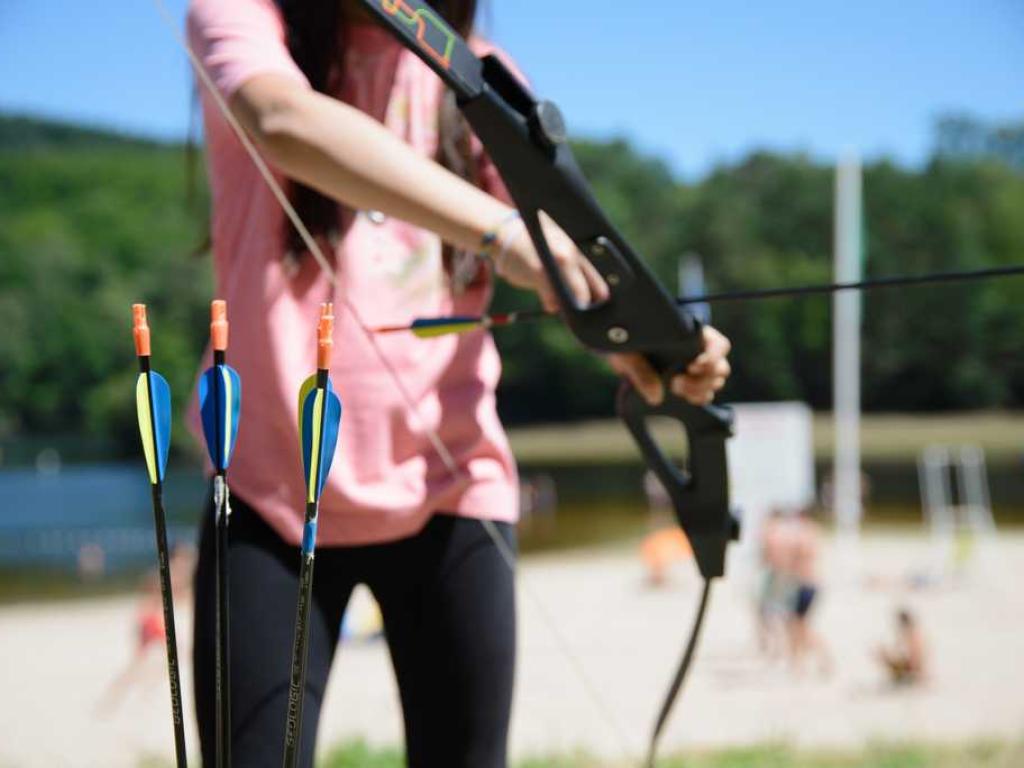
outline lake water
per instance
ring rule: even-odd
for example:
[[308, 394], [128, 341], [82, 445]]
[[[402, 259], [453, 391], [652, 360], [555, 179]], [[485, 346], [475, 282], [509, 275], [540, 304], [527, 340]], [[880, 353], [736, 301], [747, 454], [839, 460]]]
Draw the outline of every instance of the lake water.
[[[0, 570], [11, 572], [37, 567], [73, 573], [100, 556], [104, 575], [129, 572], [151, 567], [154, 561], [154, 533], [149, 486], [143, 467], [137, 462], [64, 465], [41, 471], [33, 467], [0, 469]], [[647, 528], [647, 504], [642, 490], [643, 468], [638, 465], [615, 465], [611, 466], [521, 467], [521, 474], [539, 493], [541, 510], [520, 527], [522, 550], [554, 549], [639, 538]], [[197, 465], [171, 465], [164, 490], [171, 542], [194, 542], [207, 491], [207, 483]], [[873, 479], [872, 521], [889, 520], [921, 525], [914, 466], [885, 465], [866, 469]], [[1024, 487], [1018, 467], [990, 468], [997, 523], [1019, 523], [1024, 517]]]
[[[64, 466], [58, 470], [39, 471], [34, 468], [17, 468], [0, 471], [0, 567], [43, 566], [75, 569], [80, 555], [101, 548], [107, 570], [141, 567], [152, 563], [155, 549], [150, 487], [143, 468], [137, 463]], [[171, 542], [194, 540], [196, 525], [206, 491], [206, 483], [199, 469], [170, 467], [166, 481], [165, 500]]]
[[[152, 567], [155, 554], [153, 522], [149, 484], [142, 466], [136, 462], [63, 465], [40, 471], [34, 467], [0, 469], [0, 570], [10, 572], [39, 568], [73, 574], [101, 556], [103, 574], [108, 576]], [[539, 512], [521, 527], [520, 540], [524, 551], [585, 545], [637, 536], [643, 531], [646, 505], [642, 491], [643, 470], [639, 467], [580, 467], [523, 469], [523, 479], [543, 489]], [[194, 542], [208, 487], [200, 468], [186, 464], [170, 467], [164, 487], [170, 542]]]

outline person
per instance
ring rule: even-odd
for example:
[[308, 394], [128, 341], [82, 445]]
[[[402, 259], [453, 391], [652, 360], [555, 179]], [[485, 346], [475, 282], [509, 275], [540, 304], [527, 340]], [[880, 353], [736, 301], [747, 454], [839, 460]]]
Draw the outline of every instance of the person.
[[[497, 173], [434, 73], [369, 18], [358, 3], [285, 0], [191, 0], [187, 22], [189, 43], [201, 67], [278, 178], [337, 279], [319, 266], [263, 181], [211, 92], [201, 89], [212, 212], [211, 239], [218, 296], [226, 300], [231, 317], [231, 361], [245, 385], [238, 441], [230, 472], [233, 512], [230, 524], [231, 731], [234, 762], [247, 768], [279, 765], [283, 748], [304, 501], [295, 396], [316, 361], [313, 325], [321, 301], [339, 305], [331, 377], [344, 406], [338, 453], [322, 494], [301, 741], [301, 764], [312, 766], [318, 719], [345, 607], [355, 584], [367, 584], [378, 602], [400, 695], [408, 765], [487, 768], [505, 766], [515, 656], [514, 563], [517, 476], [494, 401], [501, 361], [488, 331], [423, 340], [411, 335], [375, 336], [366, 329], [420, 316], [482, 313], [487, 307], [496, 277], [537, 293], [546, 308], [556, 308], [555, 295]], [[195, 595], [195, 696], [203, 762], [214, 761], [214, 568], [212, 512], [203, 520]], [[727, 338], [705, 327], [705, 351], [669, 383], [669, 392], [641, 356], [611, 356], [610, 363], [652, 402], [669, 395], [709, 403], [729, 375]], [[561, 272], [581, 304], [601, 300], [608, 290], [595, 269], [555, 225], [544, 223]], [[448, 0], [434, 5], [479, 54], [495, 49], [473, 33], [474, 0]]]
[[785, 647], [784, 627], [794, 599], [794, 587], [792, 578], [788, 575], [786, 558], [788, 541], [787, 532], [792, 527], [786, 524], [783, 509], [773, 508], [762, 524], [759, 534], [759, 552], [762, 577], [757, 598], [757, 625], [759, 650], [768, 659], [776, 659]]
[[890, 683], [894, 686], [911, 686], [920, 684], [926, 677], [926, 651], [923, 635], [915, 616], [907, 608], [901, 608], [895, 613], [896, 637], [894, 644], [890, 646], [880, 645], [876, 651], [876, 657], [884, 668]]
[[800, 671], [805, 659], [812, 654], [816, 655], [821, 673], [826, 675], [831, 669], [831, 659], [823, 638], [816, 632], [811, 623], [811, 611], [819, 596], [819, 583], [818, 564], [820, 549], [820, 527], [813, 516], [813, 509], [807, 506], [791, 520], [784, 524], [788, 529], [784, 537], [783, 574], [790, 580], [792, 598], [787, 624], [790, 659], [794, 670]]

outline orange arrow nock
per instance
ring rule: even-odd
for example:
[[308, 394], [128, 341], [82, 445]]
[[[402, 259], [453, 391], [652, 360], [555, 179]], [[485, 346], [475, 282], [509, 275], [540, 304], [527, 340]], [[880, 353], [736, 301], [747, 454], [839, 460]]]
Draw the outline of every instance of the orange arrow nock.
[[147, 357], [151, 355], [150, 334], [150, 330], [147, 323], [146, 304], [137, 303], [132, 305], [133, 317], [133, 330], [136, 352], [139, 357]]
[[226, 303], [224, 300], [215, 300], [211, 302], [211, 317], [210, 332], [214, 351], [226, 351], [228, 345], [229, 331], [229, 325], [227, 320]]
[[318, 369], [329, 370], [333, 343], [333, 332], [334, 324], [333, 303], [322, 303], [321, 308], [321, 314], [318, 326], [318, 352], [317, 361]]

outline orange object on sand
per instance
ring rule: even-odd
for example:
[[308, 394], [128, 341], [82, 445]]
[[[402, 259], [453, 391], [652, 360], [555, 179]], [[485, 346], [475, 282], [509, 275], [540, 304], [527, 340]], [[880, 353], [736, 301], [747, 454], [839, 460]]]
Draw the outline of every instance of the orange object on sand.
[[641, 545], [641, 555], [648, 569], [652, 582], [659, 583], [663, 582], [665, 569], [674, 561], [692, 558], [693, 554], [691, 546], [684, 532], [679, 527], [671, 527], [657, 530], [647, 535]]
[[139, 644], [141, 648], [147, 647], [150, 643], [164, 640], [166, 630], [163, 616], [161, 611], [149, 609], [140, 613], [138, 617]]

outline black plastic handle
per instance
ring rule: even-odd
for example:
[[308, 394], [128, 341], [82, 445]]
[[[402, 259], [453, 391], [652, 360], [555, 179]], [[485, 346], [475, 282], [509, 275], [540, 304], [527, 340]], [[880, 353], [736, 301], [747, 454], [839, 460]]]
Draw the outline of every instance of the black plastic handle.
[[[695, 406], [668, 394], [660, 405], [650, 406], [629, 383], [624, 381], [618, 393], [617, 409], [650, 466], [670, 496], [677, 520], [689, 539], [701, 574], [706, 580], [724, 575], [725, 553], [728, 543], [738, 536], [738, 524], [729, 511], [729, 499], [725, 441], [733, 435], [733, 410], [724, 406]], [[678, 421], [685, 432], [689, 447], [688, 466], [682, 468], [666, 455], [650, 431], [648, 421], [652, 417], [668, 417]]]

